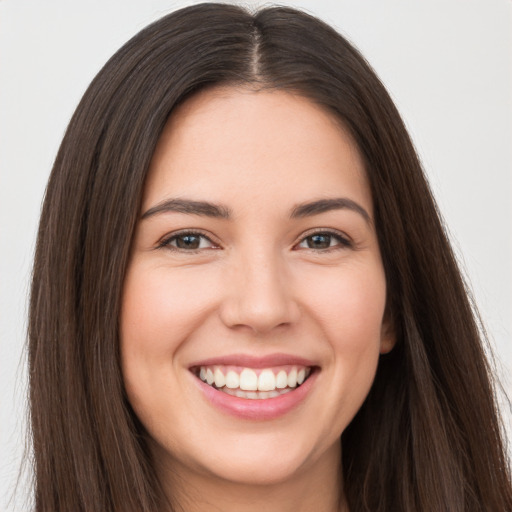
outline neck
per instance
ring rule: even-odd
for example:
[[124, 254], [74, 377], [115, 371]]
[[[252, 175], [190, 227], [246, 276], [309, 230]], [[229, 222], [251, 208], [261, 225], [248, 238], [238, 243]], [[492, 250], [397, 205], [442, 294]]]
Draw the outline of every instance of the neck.
[[341, 450], [338, 444], [319, 460], [310, 463], [300, 470], [282, 481], [265, 483], [241, 482], [229, 481], [207, 473], [192, 471], [174, 460], [160, 466], [159, 473], [169, 500], [173, 505], [173, 509], [185, 512], [202, 512], [206, 510], [213, 512], [278, 512], [347, 512], [342, 486], [341, 461]]

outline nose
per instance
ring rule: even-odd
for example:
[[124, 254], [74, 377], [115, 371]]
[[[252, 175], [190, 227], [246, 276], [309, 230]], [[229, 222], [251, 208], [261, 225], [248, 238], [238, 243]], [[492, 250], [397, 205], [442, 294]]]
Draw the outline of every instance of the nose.
[[226, 287], [227, 291], [220, 309], [220, 315], [224, 324], [230, 328], [247, 329], [259, 334], [265, 334], [278, 327], [294, 324], [298, 320], [300, 312], [298, 304], [294, 297], [292, 282], [284, 265], [275, 255], [260, 253], [242, 259], [231, 270], [227, 276], [229, 280]]

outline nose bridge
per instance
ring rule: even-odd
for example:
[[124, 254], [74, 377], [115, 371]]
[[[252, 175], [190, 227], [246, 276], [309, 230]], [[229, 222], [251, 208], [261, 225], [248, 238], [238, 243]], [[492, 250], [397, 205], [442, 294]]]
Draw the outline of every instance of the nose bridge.
[[240, 254], [232, 268], [233, 273], [230, 277], [229, 292], [225, 300], [223, 311], [223, 320], [229, 327], [245, 326], [259, 333], [264, 333], [278, 326], [293, 323], [298, 317], [298, 307], [294, 299], [285, 263], [277, 250], [267, 247], [250, 250]]

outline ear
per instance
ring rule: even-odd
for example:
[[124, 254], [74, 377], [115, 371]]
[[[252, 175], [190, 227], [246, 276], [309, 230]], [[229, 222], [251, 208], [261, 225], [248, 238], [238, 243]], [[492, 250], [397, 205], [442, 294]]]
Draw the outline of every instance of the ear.
[[394, 347], [396, 343], [396, 334], [395, 323], [393, 317], [387, 305], [386, 307], [383, 320], [381, 328], [380, 354], [386, 354], [390, 352]]

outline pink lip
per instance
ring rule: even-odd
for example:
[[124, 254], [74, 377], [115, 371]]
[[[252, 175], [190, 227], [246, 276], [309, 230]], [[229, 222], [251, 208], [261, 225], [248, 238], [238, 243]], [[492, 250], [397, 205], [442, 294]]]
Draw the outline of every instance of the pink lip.
[[[317, 366], [306, 381], [292, 391], [274, 398], [264, 399], [246, 399], [233, 396], [218, 390], [195, 377], [195, 381], [206, 399], [215, 407], [228, 414], [242, 419], [253, 420], [271, 420], [283, 416], [303, 402], [314, 385], [319, 372]], [[315, 366], [312, 362], [304, 359], [283, 354], [276, 354], [271, 356], [255, 357], [244, 355], [234, 355], [226, 357], [220, 357], [199, 361], [190, 366], [191, 369], [200, 366], [227, 365], [255, 368], [266, 368], [286, 365]]]
[[306, 366], [316, 366], [315, 362], [300, 357], [278, 353], [259, 357], [243, 354], [234, 354], [201, 360], [189, 365], [189, 368], [204, 366], [224, 365], [227, 366], [239, 366], [257, 369], [260, 368], [266, 368], [289, 365]]

